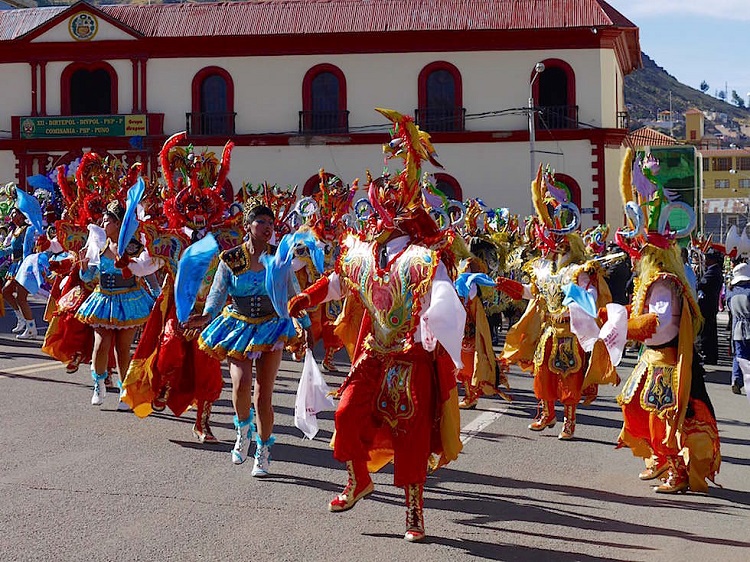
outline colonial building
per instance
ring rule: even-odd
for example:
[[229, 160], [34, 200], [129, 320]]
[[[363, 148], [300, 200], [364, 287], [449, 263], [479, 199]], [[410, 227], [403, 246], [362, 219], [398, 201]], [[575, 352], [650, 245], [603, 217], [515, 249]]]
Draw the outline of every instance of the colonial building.
[[623, 77], [641, 65], [637, 27], [603, 0], [271, 0], [247, 2], [92, 6], [82, 2], [69, 6], [0, 11], [0, 131], [0, 179], [24, 182], [27, 176], [48, 171], [88, 150], [110, 153], [131, 162], [140, 159], [155, 171], [157, 152], [168, 134], [187, 129], [194, 146], [219, 149], [229, 137], [236, 143], [230, 178], [235, 188], [246, 181], [313, 186], [320, 166], [349, 182], [369, 169], [378, 176], [383, 166], [378, 147], [387, 137], [387, 125], [373, 107], [388, 107], [414, 116], [423, 129], [431, 132], [444, 170], [431, 169], [442, 188], [455, 198], [480, 197], [489, 205], [510, 207], [514, 213], [530, 213], [528, 185], [533, 164], [549, 163], [583, 212], [584, 226], [603, 221], [621, 224], [621, 208], [617, 192], [621, 145], [628, 128], [623, 97]]

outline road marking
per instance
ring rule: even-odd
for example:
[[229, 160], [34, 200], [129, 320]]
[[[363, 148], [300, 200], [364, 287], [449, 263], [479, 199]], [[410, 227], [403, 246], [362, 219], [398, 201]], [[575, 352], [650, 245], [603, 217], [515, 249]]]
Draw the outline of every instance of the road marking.
[[507, 403], [500, 407], [491, 409], [481, 414], [465, 426], [461, 431], [461, 441], [464, 445], [488, 426], [497, 420], [508, 411], [509, 407]]
[[25, 375], [40, 372], [50, 371], [59, 369], [63, 367], [62, 363], [56, 362], [51, 363], [48, 361], [43, 363], [24, 366], [13, 369], [2, 369], [1, 371], [0, 378], [8, 378], [9, 375]]

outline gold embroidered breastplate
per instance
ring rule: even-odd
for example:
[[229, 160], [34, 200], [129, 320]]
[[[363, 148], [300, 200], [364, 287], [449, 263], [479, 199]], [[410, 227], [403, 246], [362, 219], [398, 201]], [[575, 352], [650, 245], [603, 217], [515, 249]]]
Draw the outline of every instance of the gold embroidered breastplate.
[[538, 259], [533, 264], [531, 270], [533, 282], [537, 290], [538, 298], [543, 301], [548, 315], [559, 316], [567, 311], [567, 307], [563, 305], [564, 294], [563, 287], [571, 283], [575, 283], [577, 278], [583, 267], [583, 264], [569, 264], [557, 271], [553, 262], [546, 259]]
[[367, 349], [382, 354], [406, 352], [414, 345], [413, 336], [418, 325], [421, 300], [429, 289], [438, 264], [438, 259], [435, 252], [424, 247], [415, 245], [409, 246], [383, 271], [377, 269], [373, 249], [374, 245], [351, 238], [346, 241], [338, 262], [338, 269], [343, 283], [358, 296], [372, 319], [372, 332], [366, 337], [364, 344]]

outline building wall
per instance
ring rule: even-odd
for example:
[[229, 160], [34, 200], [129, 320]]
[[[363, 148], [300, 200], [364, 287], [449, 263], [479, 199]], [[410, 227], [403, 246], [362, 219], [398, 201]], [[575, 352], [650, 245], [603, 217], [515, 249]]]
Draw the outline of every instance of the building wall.
[[10, 138], [11, 124], [11, 116], [18, 115], [28, 115], [31, 110], [31, 65], [23, 63], [17, 64], [0, 64], [0, 71], [2, 75], [2, 84], [0, 88], [0, 138]]
[[[236, 131], [242, 134], [297, 131], [298, 113], [302, 108], [302, 84], [306, 72], [317, 65], [326, 63], [337, 66], [346, 77], [350, 129], [378, 124], [378, 116], [373, 110], [374, 106], [391, 108], [410, 114], [418, 107], [418, 75], [425, 66], [435, 61], [446, 61], [456, 66], [462, 75], [463, 103], [468, 115], [518, 108], [515, 114], [467, 120], [467, 130], [526, 130], [527, 119], [523, 109], [527, 104], [531, 70], [540, 57], [539, 51], [513, 52], [368, 54], [324, 56], [251, 57], [184, 59], [150, 59], [147, 66], [149, 111], [165, 114], [165, 134], [185, 128], [185, 113], [192, 109], [191, 85], [194, 76], [204, 67], [219, 66], [232, 76], [235, 91]], [[580, 120], [594, 126], [615, 127], [616, 118], [614, 83], [605, 96], [590, 84], [600, 84], [603, 72], [612, 73], [616, 64], [613, 54], [601, 67], [597, 63], [600, 51], [593, 50], [544, 51], [544, 58], [558, 58], [567, 61], [576, 73], [577, 99]]]

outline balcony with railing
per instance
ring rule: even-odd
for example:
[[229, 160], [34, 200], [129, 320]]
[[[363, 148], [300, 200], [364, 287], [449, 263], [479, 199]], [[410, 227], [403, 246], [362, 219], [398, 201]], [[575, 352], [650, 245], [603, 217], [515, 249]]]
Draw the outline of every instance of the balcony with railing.
[[578, 106], [542, 106], [537, 108], [537, 130], [551, 129], [575, 129], [579, 128], [578, 113]]
[[430, 133], [435, 132], [461, 132], [465, 130], [465, 121], [466, 109], [461, 107], [447, 109], [441, 108], [433, 108], [415, 109], [415, 121], [421, 129]]
[[629, 130], [630, 124], [629, 113], [626, 111], [617, 112], [617, 128]]
[[186, 114], [186, 130], [189, 135], [235, 135], [235, 126], [236, 112], [223, 113], [217, 112], [191, 112]]
[[349, 129], [348, 122], [349, 110], [322, 111], [316, 110], [299, 111], [299, 134], [306, 135], [316, 135], [339, 134], [348, 133]]

